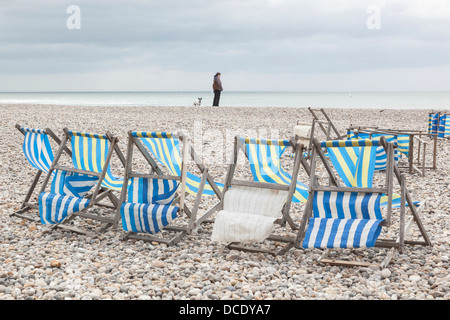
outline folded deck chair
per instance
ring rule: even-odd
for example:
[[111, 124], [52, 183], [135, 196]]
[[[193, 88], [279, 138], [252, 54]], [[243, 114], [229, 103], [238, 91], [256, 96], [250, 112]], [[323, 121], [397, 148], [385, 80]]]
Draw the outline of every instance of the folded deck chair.
[[449, 115], [438, 112], [439, 113], [429, 113], [428, 124], [428, 134], [435, 135], [439, 138], [450, 138], [450, 122]]
[[[99, 221], [102, 225], [97, 232], [102, 232], [116, 223], [114, 212], [117, 207], [118, 199], [113, 192], [122, 190], [123, 178], [117, 178], [111, 173], [110, 164], [112, 156], [115, 152], [121, 160], [124, 158], [117, 145], [117, 138], [108, 133], [104, 135], [70, 131], [64, 128], [65, 135], [44, 182], [39, 197], [39, 210], [42, 223], [67, 230], [95, 236], [96, 232], [92, 232], [86, 228], [74, 226], [71, 222], [77, 217]], [[72, 155], [70, 168], [59, 164], [62, 160], [61, 154], [70, 139]], [[85, 212], [94, 206], [104, 207], [115, 210], [109, 216], [101, 213], [99, 209], [94, 213]], [[51, 177], [52, 179], [50, 191], [44, 191]], [[108, 197], [111, 203], [100, 202]]]
[[[43, 173], [46, 174], [49, 170], [54, 158], [54, 156], [49, 137], [58, 145], [62, 142], [53, 132], [51, 129], [37, 129], [21, 127], [20, 125], [16, 124], [16, 128], [24, 135], [22, 149], [25, 156], [30, 165], [36, 169], [36, 174], [21, 205], [20, 209], [11, 214], [10, 216], [15, 216], [38, 222], [39, 215], [26, 214], [28, 210], [34, 209], [38, 209], [38, 203], [31, 203], [30, 200], [39, 181]], [[70, 155], [70, 150], [66, 148], [64, 151]]]
[[[117, 220], [121, 219], [123, 230], [127, 232], [124, 239], [134, 239], [164, 243], [168, 245], [173, 245], [177, 243], [215, 212], [219, 206], [215, 206], [198, 218], [197, 213], [202, 196], [206, 194], [215, 194], [221, 199], [222, 193], [208, 172], [207, 168], [200, 163], [196, 163], [202, 174], [200, 179], [186, 170], [189, 157], [193, 160], [197, 159], [187, 136], [180, 134], [170, 133], [133, 131], [128, 133], [128, 145], [123, 188], [119, 202], [119, 207], [116, 214]], [[134, 146], [138, 149], [150, 166], [150, 174], [137, 173], [132, 167]], [[186, 196], [190, 194], [194, 194], [195, 198], [191, 209], [186, 203]], [[169, 168], [169, 174], [164, 174], [157, 164], [157, 160]], [[180, 140], [183, 146], [180, 153]], [[183, 216], [187, 216], [187, 220]]]
[[[343, 140], [318, 142], [314, 141], [313, 153], [321, 152], [320, 148], [327, 148], [331, 147], [347, 149], [347, 153], [340, 152], [340, 155], [352, 154], [358, 146], [363, 149], [359, 153], [366, 153], [372, 157], [356, 162], [356, 170], [367, 171], [369, 167], [373, 167], [376, 153], [376, 147], [383, 146], [387, 155], [387, 162], [384, 179], [381, 181], [384, 187], [374, 187], [362, 182], [365, 175], [359, 180], [351, 176], [348, 178], [354, 180], [351, 186], [341, 186], [334, 173], [334, 169], [329, 161], [333, 158], [320, 157], [325, 166], [331, 182], [331, 186], [321, 186], [315, 173], [317, 165], [315, 156], [311, 165], [310, 193], [299, 230], [295, 246], [304, 249], [325, 249], [325, 253], [319, 260], [324, 263], [346, 266], [367, 266], [373, 264], [373, 262], [342, 261], [328, 258], [331, 249], [345, 249], [368, 248], [378, 246], [392, 249], [380, 265], [384, 267], [389, 263], [396, 249], [403, 254], [405, 244], [413, 244], [430, 245], [431, 243], [421, 223], [420, 214], [425, 205], [424, 201], [419, 208], [414, 207], [411, 197], [406, 188], [405, 179], [400, 174], [394, 160], [393, 143], [387, 143], [384, 136], [377, 140]], [[401, 186], [400, 201], [399, 226], [397, 232], [397, 238], [387, 239], [379, 239], [382, 228], [391, 226], [392, 220], [394, 176]], [[405, 240], [405, 235], [414, 222], [416, 223], [423, 238], [423, 242]], [[405, 226], [405, 213], [406, 203], [411, 212], [412, 216], [407, 226]], [[384, 207], [382, 202], [383, 196], [388, 200]]]
[[[255, 252], [262, 252], [275, 255], [282, 254], [291, 248], [296, 237], [272, 234], [275, 224], [279, 224], [284, 227], [286, 221], [292, 230], [298, 228], [289, 213], [292, 202], [296, 193], [301, 194], [297, 189], [297, 178], [300, 167], [300, 158], [306, 148], [301, 144], [284, 140], [264, 140], [235, 137], [233, 160], [229, 167], [224, 188], [224, 197], [222, 203], [222, 210], [216, 215], [211, 240], [224, 243], [227, 248], [231, 249]], [[266, 160], [272, 158], [267, 156], [270, 148], [278, 156], [280, 147], [292, 145], [296, 153], [292, 174], [283, 171], [283, 180], [277, 175], [273, 173], [280, 168], [279, 163], [267, 163]], [[234, 179], [239, 150], [247, 151], [251, 170], [254, 175], [258, 173], [259, 180], [250, 181]], [[261, 247], [261, 243], [267, 240], [286, 244], [280, 249], [265, 249]], [[266, 145], [264, 156], [254, 148], [247, 145], [259, 144]], [[264, 166], [258, 167], [263, 171], [255, 171], [255, 163], [259, 163], [264, 162]], [[268, 179], [269, 175], [274, 178]]]

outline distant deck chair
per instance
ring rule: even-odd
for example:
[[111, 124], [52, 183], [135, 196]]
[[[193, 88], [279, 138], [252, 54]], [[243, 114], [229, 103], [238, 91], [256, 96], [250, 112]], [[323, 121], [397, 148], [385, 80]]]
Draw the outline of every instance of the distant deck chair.
[[438, 137], [439, 138], [450, 138], [450, 115], [445, 114], [445, 113], [438, 112], [436, 113], [429, 113], [428, 118], [428, 134], [434, 135]]
[[[115, 152], [124, 165], [124, 157], [117, 145], [118, 139], [110, 134], [95, 134], [70, 131], [64, 127], [64, 138], [57, 152], [44, 182], [39, 197], [39, 207], [41, 222], [46, 225], [91, 236], [96, 235], [115, 225], [115, 210], [119, 200], [113, 193], [122, 190], [123, 178], [113, 176], [110, 165], [112, 156]], [[102, 224], [98, 230], [92, 231], [88, 228], [74, 226], [72, 222], [76, 217], [98, 221]], [[70, 140], [72, 154], [71, 167], [60, 165], [62, 152]], [[105, 207], [109, 209], [114, 209], [112, 214], [106, 215], [99, 212], [89, 213], [85, 211], [95, 206]], [[45, 191], [50, 178], [52, 178], [50, 191]], [[100, 202], [109, 197], [110, 203]]]
[[[30, 165], [36, 169], [36, 174], [21, 205], [20, 209], [9, 215], [14, 216], [37, 222], [39, 221], [39, 214], [34, 215], [26, 213], [32, 209], [38, 209], [38, 203], [31, 203], [30, 200], [33, 195], [35, 189], [38, 184], [42, 174], [46, 174], [49, 170], [54, 158], [54, 154], [50, 143], [49, 136], [58, 146], [62, 141], [53, 132], [51, 129], [40, 129], [26, 128], [16, 124], [16, 128], [24, 135], [24, 139], [22, 148], [25, 156]], [[71, 151], [67, 148], [63, 150], [70, 155]]]
[[[235, 137], [233, 158], [227, 172], [222, 207], [215, 219], [211, 240], [221, 243], [228, 243], [224, 246], [231, 250], [236, 250], [267, 253], [274, 255], [280, 255], [292, 248], [295, 240], [295, 236], [290, 236], [272, 234], [273, 228], [277, 223], [284, 228], [287, 222], [293, 231], [298, 228], [290, 215], [291, 204], [297, 196], [297, 201], [303, 200], [306, 195], [302, 185], [297, 187], [297, 178], [301, 163], [300, 159], [305, 148], [300, 144], [287, 140], [270, 140]], [[236, 166], [237, 166], [239, 150], [245, 151], [255, 181], [240, 180], [234, 178]], [[296, 154], [291, 175], [281, 169], [278, 158], [281, 149], [288, 146], [293, 146]], [[265, 249], [261, 246], [264, 241], [271, 241], [286, 245], [273, 249]]]
[[[181, 133], [129, 131], [128, 136], [128, 144], [125, 176], [117, 213], [117, 220], [121, 218], [123, 230], [127, 232], [123, 239], [133, 239], [160, 242], [169, 246], [177, 243], [210, 217], [219, 207], [220, 202], [201, 216], [197, 216], [199, 206], [203, 196], [213, 194], [222, 200], [222, 185], [215, 183], [205, 166], [199, 162], [196, 163], [201, 173], [201, 179], [189, 172], [187, 166], [189, 159], [199, 161], [190, 143], [188, 136]], [[132, 167], [133, 152], [134, 146], [138, 149], [150, 166], [150, 173], [136, 173]], [[187, 216], [187, 222], [182, 225], [173, 223], [176, 217]], [[195, 195], [192, 208], [186, 205], [186, 196], [190, 194]], [[156, 162], [164, 164], [168, 168], [169, 174], [165, 174]], [[183, 145], [180, 151], [180, 141]], [[128, 188], [124, 187], [130, 181]], [[170, 234], [168, 238], [166, 232]]]
[[[353, 127], [348, 129], [348, 135], [351, 134], [359, 138], [369, 138], [383, 136], [387, 137], [390, 140], [393, 135], [395, 141], [396, 159], [398, 168], [401, 170], [407, 169], [410, 174], [416, 172], [425, 177], [426, 169], [431, 169], [435, 170], [437, 167], [437, 135], [429, 134], [419, 130], [404, 130], [386, 129], [374, 127]], [[425, 137], [430, 137], [433, 141], [433, 148], [429, 148], [430, 142], [425, 140]], [[426, 159], [429, 154], [432, 158], [432, 165], [428, 165], [429, 160]], [[406, 165], [399, 161], [405, 157], [407, 162]]]
[[[406, 186], [404, 177], [395, 165], [393, 147], [393, 143], [387, 143], [384, 136], [377, 140], [369, 139], [359, 140], [355, 139], [319, 142], [315, 139], [313, 149], [313, 155], [318, 152], [321, 160], [325, 166], [331, 186], [321, 186], [316, 171], [318, 157], [312, 157], [310, 184], [309, 188], [310, 192], [295, 244], [296, 248], [311, 249], [325, 249], [324, 254], [318, 259], [323, 263], [345, 266], [369, 266], [374, 262], [367, 262], [331, 259], [328, 258], [331, 249], [349, 249], [378, 247], [391, 248], [384, 260], [380, 263], [380, 267], [385, 267], [389, 264], [397, 249], [402, 255], [406, 244], [432, 245], [422, 224], [420, 215], [425, 206], [425, 201], [421, 202], [419, 208], [414, 204]], [[336, 176], [329, 158], [324, 157], [321, 149], [330, 147], [344, 149], [348, 149], [351, 154], [355, 148], [362, 148], [361, 152], [371, 156], [367, 158], [361, 158], [356, 164], [357, 170], [368, 171], [373, 170], [376, 150], [380, 146], [384, 147], [387, 157], [385, 176], [381, 182], [384, 186], [375, 188], [362, 180], [370, 174], [363, 174], [359, 180], [354, 178], [354, 183], [350, 186], [342, 186]], [[396, 234], [398, 238], [386, 239], [379, 239], [382, 228], [391, 226], [392, 220], [394, 176], [401, 187], [399, 214], [399, 226]], [[405, 238], [414, 222], [418, 227], [424, 241], [405, 240]], [[405, 210], [408, 206], [412, 215], [409, 222], [405, 223], [406, 214]], [[381, 205], [383, 196], [387, 198], [385, 206]]]

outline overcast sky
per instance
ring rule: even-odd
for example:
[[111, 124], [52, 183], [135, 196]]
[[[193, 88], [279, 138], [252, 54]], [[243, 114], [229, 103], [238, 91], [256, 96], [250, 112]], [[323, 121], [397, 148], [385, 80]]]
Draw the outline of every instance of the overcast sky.
[[[450, 0], [385, 0], [190, 0], [70, 0], [0, 0], [0, 91], [168, 91], [211, 90], [212, 76], [221, 71], [224, 89], [231, 91], [369, 91], [400, 90], [450, 91]], [[79, 9], [79, 15], [68, 7], [75, 4]]]

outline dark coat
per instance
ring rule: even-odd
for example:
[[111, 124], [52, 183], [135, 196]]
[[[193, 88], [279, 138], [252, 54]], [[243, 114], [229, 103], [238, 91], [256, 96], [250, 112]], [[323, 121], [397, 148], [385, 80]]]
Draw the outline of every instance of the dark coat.
[[220, 79], [221, 78], [217, 76], [215, 77], [214, 78], [213, 85], [213, 89], [214, 91], [218, 90], [221, 91], [223, 90], [222, 83]]

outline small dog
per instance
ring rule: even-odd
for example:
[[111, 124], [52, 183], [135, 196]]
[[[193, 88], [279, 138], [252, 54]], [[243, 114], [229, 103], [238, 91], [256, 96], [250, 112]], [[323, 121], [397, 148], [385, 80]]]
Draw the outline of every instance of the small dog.
[[197, 102], [196, 100], [193, 104], [195, 106], [200, 106], [201, 105], [202, 97], [199, 97]]

